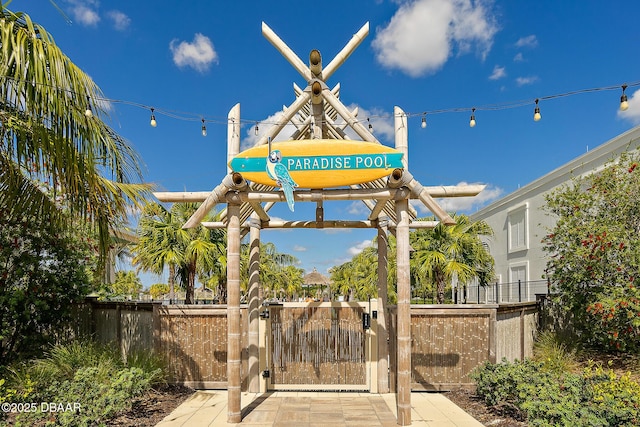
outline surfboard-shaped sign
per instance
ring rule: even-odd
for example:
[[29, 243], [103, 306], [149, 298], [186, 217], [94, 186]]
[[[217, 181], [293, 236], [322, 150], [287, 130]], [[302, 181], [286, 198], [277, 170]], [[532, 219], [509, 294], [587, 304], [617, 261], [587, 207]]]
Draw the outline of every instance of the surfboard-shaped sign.
[[[230, 161], [229, 165], [234, 172], [241, 173], [245, 179], [258, 183], [273, 186], [279, 185], [290, 178], [298, 187], [314, 189], [345, 186], [372, 181], [390, 175], [395, 168], [402, 168], [402, 153], [392, 148], [377, 143], [349, 140], [319, 139], [321, 140], [296, 140], [271, 143], [271, 154], [267, 145], [256, 146], [240, 153]], [[277, 164], [282, 166], [273, 167]]]

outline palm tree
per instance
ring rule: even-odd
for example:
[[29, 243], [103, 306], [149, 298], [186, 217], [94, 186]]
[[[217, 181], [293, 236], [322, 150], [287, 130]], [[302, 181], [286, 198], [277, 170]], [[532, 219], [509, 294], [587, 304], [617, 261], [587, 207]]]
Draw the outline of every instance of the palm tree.
[[142, 283], [140, 279], [134, 271], [117, 271], [115, 282], [110, 287], [111, 293], [116, 296], [123, 296], [128, 298], [137, 297], [142, 289]]
[[360, 253], [354, 257], [352, 274], [354, 278], [355, 295], [357, 299], [362, 301], [377, 296], [377, 250], [374, 246], [366, 248]]
[[346, 295], [347, 297], [352, 294], [354, 287], [353, 278], [351, 272], [354, 268], [354, 262], [352, 260], [329, 269], [331, 281], [331, 293], [334, 295]]
[[[169, 270], [170, 296], [174, 291], [174, 286], [176, 279], [184, 286], [186, 293], [185, 300], [186, 304], [192, 304], [195, 290], [196, 275], [208, 276], [221, 269], [221, 265], [225, 262], [226, 243], [224, 230], [211, 230], [201, 226], [190, 229], [183, 229], [182, 226], [195, 211], [199, 205], [192, 203], [175, 203], [169, 211], [161, 205], [156, 203], [149, 203], [144, 208], [138, 224], [138, 234], [139, 240], [132, 250], [134, 254], [133, 263], [141, 269], [157, 274], [161, 274], [166, 266]], [[216, 219], [210, 216], [206, 220], [211, 221]]]
[[0, 207], [11, 217], [37, 215], [53, 225], [69, 225], [69, 217], [88, 219], [98, 231], [101, 253], [105, 259], [109, 244], [109, 229], [118, 226], [126, 216], [129, 201], [141, 201], [150, 186], [133, 183], [142, 179], [140, 160], [129, 144], [102, 120], [107, 117], [106, 109], [97, 101], [104, 98], [97, 85], [62, 52], [44, 28], [32, 22], [27, 14], [13, 13], [0, 4], [0, 198]]
[[284, 290], [287, 296], [291, 299], [302, 290], [303, 280], [303, 275], [304, 271], [294, 265], [286, 265], [281, 269], [280, 274], [280, 280]]
[[466, 215], [453, 215], [457, 224], [450, 226], [440, 224], [431, 230], [421, 230], [411, 233], [410, 241], [414, 251], [411, 262], [417, 277], [435, 284], [438, 304], [444, 303], [445, 295], [445, 287], [455, 276], [460, 283], [467, 284], [476, 278], [486, 282], [493, 274], [494, 260], [480, 241], [480, 236], [492, 236], [493, 232], [490, 226], [484, 221], [471, 222]]
[[303, 273], [301, 269], [294, 267], [299, 261], [295, 256], [288, 254], [279, 252], [273, 243], [269, 242], [261, 244], [260, 255], [260, 282], [266, 295], [270, 292], [275, 295], [282, 290], [287, 296], [292, 296], [301, 289], [303, 278]]

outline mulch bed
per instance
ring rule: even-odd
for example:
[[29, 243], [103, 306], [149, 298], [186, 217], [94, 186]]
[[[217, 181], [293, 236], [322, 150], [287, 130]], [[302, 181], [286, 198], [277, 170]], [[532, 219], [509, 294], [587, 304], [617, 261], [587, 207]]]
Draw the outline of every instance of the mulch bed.
[[193, 389], [187, 387], [174, 385], [169, 385], [156, 390], [152, 390], [147, 393], [133, 402], [132, 409], [109, 421], [108, 426], [129, 427], [152, 427], [161, 421], [190, 396], [194, 393]]
[[500, 427], [525, 427], [529, 425], [519, 418], [517, 413], [514, 408], [502, 407], [488, 407], [481, 398], [471, 391], [462, 389], [445, 392], [445, 396], [470, 415], [480, 422], [485, 426]]

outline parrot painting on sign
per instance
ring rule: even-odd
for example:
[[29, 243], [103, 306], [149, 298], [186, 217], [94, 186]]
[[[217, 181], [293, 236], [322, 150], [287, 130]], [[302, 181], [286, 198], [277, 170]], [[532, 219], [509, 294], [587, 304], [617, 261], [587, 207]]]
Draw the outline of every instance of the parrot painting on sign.
[[294, 197], [293, 192], [297, 184], [291, 177], [287, 168], [282, 162], [282, 153], [278, 150], [271, 151], [270, 142], [269, 145], [269, 153], [266, 166], [266, 171], [270, 178], [277, 182], [275, 183], [282, 188], [289, 208], [293, 213], [294, 209]]

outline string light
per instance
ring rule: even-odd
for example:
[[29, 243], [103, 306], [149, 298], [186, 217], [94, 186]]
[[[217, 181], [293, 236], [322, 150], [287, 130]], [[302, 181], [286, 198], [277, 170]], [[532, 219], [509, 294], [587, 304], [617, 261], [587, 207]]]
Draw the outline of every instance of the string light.
[[86, 117], [91, 118], [93, 115], [92, 109], [89, 96], [87, 96], [87, 106], [84, 114], [85, 114]]
[[151, 112], [150, 125], [155, 128], [157, 126], [157, 122], [154, 113], [154, 108], [152, 107], [150, 108]]
[[[93, 113], [91, 105], [98, 102], [127, 105], [144, 109], [151, 110], [151, 126], [156, 127], [155, 112], [177, 120], [188, 121], [201, 121], [203, 117], [208, 123], [223, 124], [228, 124], [229, 118], [220, 116], [216, 117], [195, 113], [161, 109], [155, 109], [146, 104], [125, 100], [93, 96], [87, 98], [87, 106], [84, 113], [87, 117], [92, 117]], [[640, 80], [620, 85], [599, 87], [583, 89], [546, 96], [539, 97], [538, 101], [543, 101], [580, 94], [604, 91], [619, 90], [622, 86], [622, 93], [620, 97], [620, 111], [628, 111], [629, 105], [626, 89], [640, 86]], [[482, 111], [498, 111], [522, 107], [530, 105], [530, 100], [522, 100], [501, 103], [476, 106], [472, 108], [473, 123], [470, 119], [469, 125], [473, 128], [475, 121], [475, 110]], [[420, 116], [426, 120], [426, 114], [458, 113], [469, 111], [470, 107], [456, 107], [454, 108], [438, 109], [414, 113], [408, 112], [402, 113], [406, 117]], [[77, 93], [68, 89], [45, 83], [37, 83], [33, 85], [51, 88], [76, 96]], [[278, 122], [262, 121], [248, 119], [239, 121], [240, 126], [244, 123], [255, 123], [255, 132], [258, 136], [258, 123], [270, 125]], [[24, 80], [0, 75], [0, 80], [19, 82], [25, 82]], [[393, 114], [382, 114], [369, 117], [386, 119], [393, 118]], [[370, 118], [367, 118], [369, 130], [373, 129]]]
[[620, 87], [622, 87], [622, 92], [620, 105], [620, 109], [621, 111], [625, 111], [629, 108], [627, 96], [625, 93], [625, 91], [628, 86], [625, 84], [624, 84]]
[[370, 118], [367, 118], [368, 126], [370, 132], [373, 132], [373, 127], [369, 119]]
[[541, 116], [540, 109], [538, 105], [539, 99], [535, 99], [535, 106], [534, 113], [533, 117], [534, 121], [538, 122], [541, 118]]
[[472, 112], [470, 117], [469, 126], [472, 128], [476, 126], [476, 123], [475, 114], [474, 114], [476, 109], [474, 108], [472, 108]]
[[205, 124], [205, 120], [206, 119], [202, 118], [202, 123], [201, 132], [203, 137], [206, 137], [207, 135], [207, 130]]
[[421, 120], [421, 128], [423, 128], [423, 129], [427, 127], [426, 114], [427, 113], [423, 114], [423, 116]]

